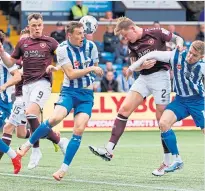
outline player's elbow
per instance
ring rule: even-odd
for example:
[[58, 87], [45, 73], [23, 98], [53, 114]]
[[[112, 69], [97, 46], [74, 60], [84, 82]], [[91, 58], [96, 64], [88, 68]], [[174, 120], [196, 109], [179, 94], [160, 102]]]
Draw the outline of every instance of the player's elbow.
[[17, 72], [14, 76], [14, 78], [15, 84], [21, 81], [22, 78], [20, 72]]
[[76, 79], [75, 78], [75, 77], [73, 73], [66, 73], [67, 78], [70, 80]]

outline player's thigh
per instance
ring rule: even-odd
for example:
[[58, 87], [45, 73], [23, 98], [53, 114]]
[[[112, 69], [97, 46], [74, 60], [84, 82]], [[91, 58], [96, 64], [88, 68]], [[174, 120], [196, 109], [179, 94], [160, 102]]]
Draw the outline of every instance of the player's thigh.
[[144, 76], [140, 75], [136, 81], [134, 83], [130, 89], [130, 90], [127, 94], [125, 99], [122, 104], [119, 110], [119, 113], [124, 116], [129, 117], [134, 110], [143, 102], [144, 98], [148, 97], [150, 94], [150, 92], [148, 88], [147, 89], [147, 84], [145, 78], [144, 80]]
[[75, 116], [79, 113], [85, 113], [91, 117], [92, 109], [94, 103], [94, 99], [93, 92], [94, 91], [86, 89], [82, 89], [80, 90], [76, 90], [73, 97], [74, 105], [73, 103], [74, 109], [74, 116]]
[[10, 123], [17, 127], [17, 126], [21, 125], [25, 125], [27, 120], [26, 121], [25, 110], [25, 105], [22, 99], [23, 98], [17, 97], [16, 101], [14, 102], [11, 114], [9, 118], [9, 123]]
[[163, 130], [163, 132], [169, 130], [172, 126], [177, 120], [177, 117], [175, 113], [171, 110], [166, 109], [163, 113], [161, 117], [159, 122], [159, 126], [162, 132]]
[[[177, 95], [174, 100], [171, 103], [167, 105], [166, 110], [171, 110], [176, 116], [176, 121], [179, 121], [189, 116], [190, 114], [186, 106], [181, 100], [182, 99], [178, 99]], [[161, 119], [160, 120], [161, 122]]]
[[156, 117], [157, 121], [159, 121], [161, 117], [167, 106], [166, 104], [161, 105], [163, 104], [156, 104]]
[[[153, 78], [148, 79], [149, 85], [149, 89], [150, 89], [153, 96], [156, 104], [159, 105], [168, 105], [170, 102], [171, 84], [170, 77], [169, 78], [169, 73], [166, 71], [158, 71], [160, 72], [156, 72], [156, 74], [153, 74], [158, 76], [152, 76]], [[163, 107], [164, 106], [160, 107], [160, 106], [156, 109], [162, 109]]]
[[54, 110], [52, 114], [51, 114], [49, 118], [49, 122], [51, 126], [54, 126], [58, 124], [68, 115], [68, 111], [67, 110], [64, 106], [60, 105], [56, 105]]
[[142, 103], [144, 99], [141, 94], [135, 91], [131, 90], [127, 93], [127, 94], [125, 99], [122, 104], [118, 112], [120, 114], [126, 117], [129, 117], [134, 110]]
[[51, 86], [50, 82], [44, 79], [40, 80], [32, 84], [30, 84], [29, 91], [30, 98], [29, 96], [29, 101], [26, 106], [27, 109], [31, 104], [33, 104], [34, 103], [40, 107], [38, 108], [42, 109], [44, 106], [46, 102], [49, 98], [51, 94]]
[[20, 125], [16, 127], [16, 136], [19, 138], [25, 138], [27, 134], [27, 131], [26, 124], [22, 125]]
[[86, 113], [79, 113], [75, 115], [74, 120], [74, 127], [73, 131], [75, 135], [82, 135], [87, 124], [89, 120], [90, 116]]
[[65, 87], [64, 86], [61, 90], [58, 100], [55, 104], [55, 110], [57, 106], [60, 106], [65, 108], [67, 112], [67, 116], [73, 107], [73, 94], [72, 90], [71, 92], [69, 88]]
[[202, 128], [204, 128], [205, 126], [205, 119], [204, 121], [205, 117], [205, 113], [204, 106], [205, 108], [204, 102], [204, 98], [202, 98], [198, 97], [200, 98], [192, 101], [193, 102], [187, 103], [187, 106], [190, 114], [195, 122], [196, 126]]
[[130, 91], [137, 92], [139, 93], [137, 94], [140, 94], [142, 98], [144, 98], [148, 97], [151, 93], [148, 87], [148, 82], [147, 84], [146, 76], [142, 75], [140, 75], [135, 81], [130, 89]]

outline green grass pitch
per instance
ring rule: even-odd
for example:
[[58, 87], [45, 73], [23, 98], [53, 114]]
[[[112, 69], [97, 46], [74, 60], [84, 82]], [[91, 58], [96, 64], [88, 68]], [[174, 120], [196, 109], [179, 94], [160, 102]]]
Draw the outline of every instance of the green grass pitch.
[[[83, 191], [155, 191], [159, 190], [182, 191], [197, 191], [204, 190], [204, 137], [200, 131], [176, 131], [180, 153], [184, 162], [184, 168], [177, 172], [166, 174], [162, 177], [154, 177], [151, 173], [154, 169], [158, 167], [162, 159], [162, 151], [159, 132], [153, 131], [143, 132], [125, 132], [115, 150], [114, 157], [111, 162], [104, 161], [91, 153], [88, 148], [88, 145], [103, 146], [109, 138], [111, 132], [85, 132], [82, 141], [80, 149], [75, 157], [68, 173], [64, 179], [60, 182], [55, 181], [51, 174], [57, 170], [63, 162], [63, 157], [61, 151], [55, 153], [52, 143], [47, 140], [41, 140], [41, 149], [43, 156], [38, 167], [33, 170], [27, 170], [27, 166], [30, 154], [23, 158], [23, 167], [21, 172], [16, 176], [12, 174], [13, 168], [9, 158], [5, 155], [0, 162], [0, 191]], [[26, 140], [16, 139], [14, 134], [11, 147], [16, 148]], [[61, 133], [62, 137], [66, 137], [70, 138], [71, 133]]]

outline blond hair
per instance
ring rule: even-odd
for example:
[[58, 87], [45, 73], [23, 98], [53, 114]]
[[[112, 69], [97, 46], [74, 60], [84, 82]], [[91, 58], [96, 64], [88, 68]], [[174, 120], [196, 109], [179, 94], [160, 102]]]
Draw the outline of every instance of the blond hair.
[[202, 55], [204, 55], [205, 52], [204, 51], [205, 43], [203, 41], [197, 40], [195, 41], [190, 45], [194, 48], [194, 49]]
[[114, 34], [118, 36], [122, 30], [126, 30], [131, 26], [135, 26], [135, 23], [130, 19], [126, 17], [121, 17], [119, 18], [118, 18], [116, 26], [114, 30]]

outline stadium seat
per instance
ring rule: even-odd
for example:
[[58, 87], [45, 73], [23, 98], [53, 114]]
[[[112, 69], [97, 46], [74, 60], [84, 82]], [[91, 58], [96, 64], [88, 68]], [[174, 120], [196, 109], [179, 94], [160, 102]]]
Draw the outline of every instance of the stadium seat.
[[187, 48], [188, 50], [192, 42], [188, 41], [185, 41], [185, 45]]
[[106, 52], [102, 52], [101, 55], [101, 57], [104, 62], [109, 61], [110, 62], [114, 62], [115, 55], [113, 54], [115, 53]]
[[104, 48], [104, 44], [102, 42], [98, 41], [94, 41], [97, 47], [99, 52], [103, 52]]

